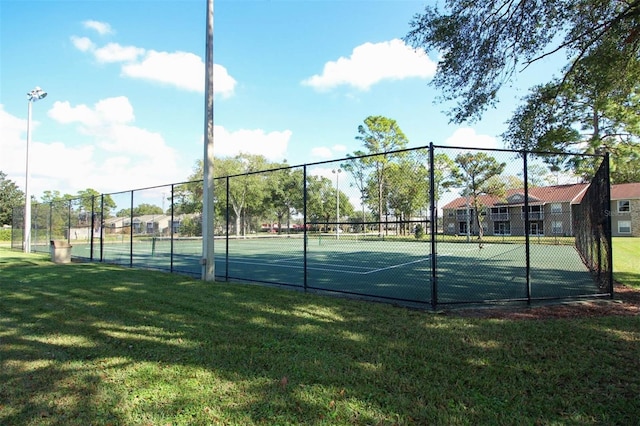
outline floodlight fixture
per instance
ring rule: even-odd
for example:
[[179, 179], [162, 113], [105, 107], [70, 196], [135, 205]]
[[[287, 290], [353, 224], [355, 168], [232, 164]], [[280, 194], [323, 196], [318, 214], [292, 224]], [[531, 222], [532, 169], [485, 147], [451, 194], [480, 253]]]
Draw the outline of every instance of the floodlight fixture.
[[38, 100], [40, 100], [46, 97], [47, 96], [47, 92], [46, 92], [38, 86], [36, 86], [33, 90], [27, 93], [27, 97], [30, 102], [34, 102]]

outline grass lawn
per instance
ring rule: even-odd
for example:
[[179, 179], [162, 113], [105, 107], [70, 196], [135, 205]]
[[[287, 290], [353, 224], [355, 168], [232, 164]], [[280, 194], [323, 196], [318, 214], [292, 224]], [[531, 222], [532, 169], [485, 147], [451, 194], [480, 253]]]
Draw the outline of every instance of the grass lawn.
[[612, 242], [613, 246], [613, 253], [614, 279], [631, 287], [640, 288], [640, 238], [620, 237], [614, 237]]
[[640, 317], [607, 317], [564, 320], [514, 321], [454, 317], [358, 301], [338, 299], [260, 286], [205, 283], [176, 275], [97, 264], [54, 265], [41, 255], [27, 255], [0, 247], [0, 425], [249, 425], [253, 424], [362, 425], [445, 424], [449, 425], [508, 424], [636, 424], [640, 415]]

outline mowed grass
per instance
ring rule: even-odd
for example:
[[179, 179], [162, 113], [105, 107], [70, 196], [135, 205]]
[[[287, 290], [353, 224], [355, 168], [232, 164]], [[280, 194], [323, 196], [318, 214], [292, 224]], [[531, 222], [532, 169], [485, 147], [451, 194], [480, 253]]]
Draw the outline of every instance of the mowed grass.
[[614, 279], [631, 287], [640, 288], [640, 238], [620, 237], [615, 237], [612, 239], [613, 249], [613, 261]]
[[607, 317], [566, 320], [520, 321], [462, 318], [358, 301], [338, 299], [261, 286], [201, 282], [176, 275], [97, 264], [53, 265], [46, 256], [21, 254], [0, 248], [0, 425], [275, 425], [544, 424], [636, 424], [640, 415], [640, 317]]

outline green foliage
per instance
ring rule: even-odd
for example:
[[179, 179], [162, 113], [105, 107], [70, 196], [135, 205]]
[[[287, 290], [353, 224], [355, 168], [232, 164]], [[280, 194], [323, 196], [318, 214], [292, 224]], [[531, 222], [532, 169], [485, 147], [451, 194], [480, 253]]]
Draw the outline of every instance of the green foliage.
[[511, 81], [515, 73], [551, 54], [562, 52], [571, 60], [561, 79], [566, 80], [580, 74], [575, 65], [585, 63], [586, 73], [581, 74], [589, 81], [601, 81], [607, 84], [615, 83], [627, 70], [625, 65], [637, 63], [640, 46], [637, 25], [640, 9], [640, 3], [591, 0], [564, 0], [471, 2], [459, 0], [449, 0], [442, 11], [436, 6], [426, 6], [424, 13], [415, 15], [410, 24], [411, 28], [405, 39], [414, 46], [441, 54], [437, 72], [432, 84], [443, 92], [438, 101], [457, 101], [450, 112], [453, 122], [459, 123], [480, 117], [484, 110], [497, 102], [499, 89]]
[[198, 218], [190, 217], [190, 216], [184, 218], [181, 222], [179, 232], [182, 236], [202, 236], [202, 222]]
[[[162, 208], [158, 206], [146, 203], [142, 203], [133, 209], [133, 216], [154, 215], [160, 215], [164, 214]], [[116, 217], [127, 217], [131, 216], [132, 210], [128, 207], [117, 212]]]
[[[431, 83], [442, 91], [441, 100], [457, 102], [450, 112], [453, 122], [457, 123], [480, 118], [485, 109], [496, 104], [500, 87], [510, 82], [517, 71], [549, 55], [564, 51], [569, 59], [562, 75], [554, 81], [533, 88], [510, 120], [508, 129], [502, 136], [511, 148], [551, 152], [570, 151], [589, 154], [611, 153], [611, 179], [613, 183], [640, 181], [640, 170], [636, 163], [640, 158], [640, 118], [637, 113], [640, 106], [640, 38], [637, 21], [640, 16], [640, 3], [588, 0], [565, 0], [473, 2], [450, 0], [443, 11], [433, 6], [427, 6], [424, 13], [415, 16], [406, 39], [415, 46], [442, 53], [437, 73]], [[546, 156], [544, 160], [555, 166], [561, 166], [589, 180], [602, 159]]]
[[12, 214], [13, 208], [24, 204], [24, 194], [18, 187], [16, 183], [6, 178], [6, 174], [0, 171], [0, 225], [12, 225]]
[[[640, 182], [640, 169], [636, 166], [640, 158], [640, 149], [637, 111], [640, 107], [640, 87], [628, 89], [630, 75], [632, 81], [640, 82], [640, 69], [619, 79], [618, 84], [606, 86], [602, 81], [585, 81], [585, 77], [556, 82], [534, 88], [508, 122], [508, 129], [501, 137], [514, 149], [524, 149], [549, 152], [570, 151], [587, 154], [602, 154], [608, 151], [611, 155], [611, 183]], [[580, 176], [586, 181], [590, 180], [602, 160], [601, 157], [563, 157], [546, 155], [541, 157], [551, 165], [564, 168]]]
[[[372, 169], [372, 173], [368, 176], [367, 187], [367, 200], [371, 205], [372, 210], [378, 213], [378, 221], [382, 223], [386, 207], [387, 174], [389, 165], [394, 159], [402, 156], [402, 154], [387, 154], [393, 151], [406, 148], [408, 140], [395, 120], [380, 116], [369, 116], [364, 121], [364, 125], [359, 125], [356, 139], [362, 142], [367, 154], [382, 154], [380, 155], [371, 155], [360, 159], [364, 166]], [[380, 224], [379, 232], [382, 233], [382, 225]], [[368, 188], [376, 188], [374, 190]]]
[[11, 229], [4, 228], [0, 228], [0, 241], [11, 241], [11, 237], [12, 231]]
[[456, 156], [455, 163], [459, 167], [455, 169], [453, 176], [459, 186], [463, 188], [463, 194], [470, 197], [473, 208], [474, 219], [478, 228], [479, 238], [481, 239], [483, 235], [483, 217], [482, 213], [485, 207], [481, 199], [481, 195], [496, 196], [502, 196], [505, 191], [505, 183], [500, 179], [495, 178], [502, 173], [506, 167], [506, 163], [500, 163], [494, 158], [483, 152], [477, 152], [475, 153], [461, 153]]

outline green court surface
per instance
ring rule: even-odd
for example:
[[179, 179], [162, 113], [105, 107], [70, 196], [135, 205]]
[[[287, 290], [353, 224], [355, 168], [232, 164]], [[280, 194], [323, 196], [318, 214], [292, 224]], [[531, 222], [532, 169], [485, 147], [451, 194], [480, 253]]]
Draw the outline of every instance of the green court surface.
[[[598, 287], [572, 245], [530, 244], [529, 285], [527, 281], [526, 254], [525, 244], [485, 243], [481, 249], [476, 242], [440, 242], [436, 244], [436, 256], [434, 261], [430, 242], [381, 238], [376, 235], [337, 235], [325, 234], [309, 236], [306, 240], [301, 235], [216, 239], [215, 244], [215, 273], [218, 280], [249, 281], [290, 286], [308, 290], [336, 292], [393, 301], [411, 305], [428, 305], [433, 302], [435, 277], [437, 304], [446, 304], [490, 301], [559, 298], [600, 294]], [[175, 239], [149, 238], [131, 241], [107, 242], [102, 246], [102, 258], [105, 262], [172, 271], [197, 277], [201, 275], [202, 239]], [[90, 258], [89, 244], [74, 244], [72, 256]], [[94, 243], [94, 260], [100, 259], [100, 244]], [[432, 273], [435, 262], [436, 273]]]

